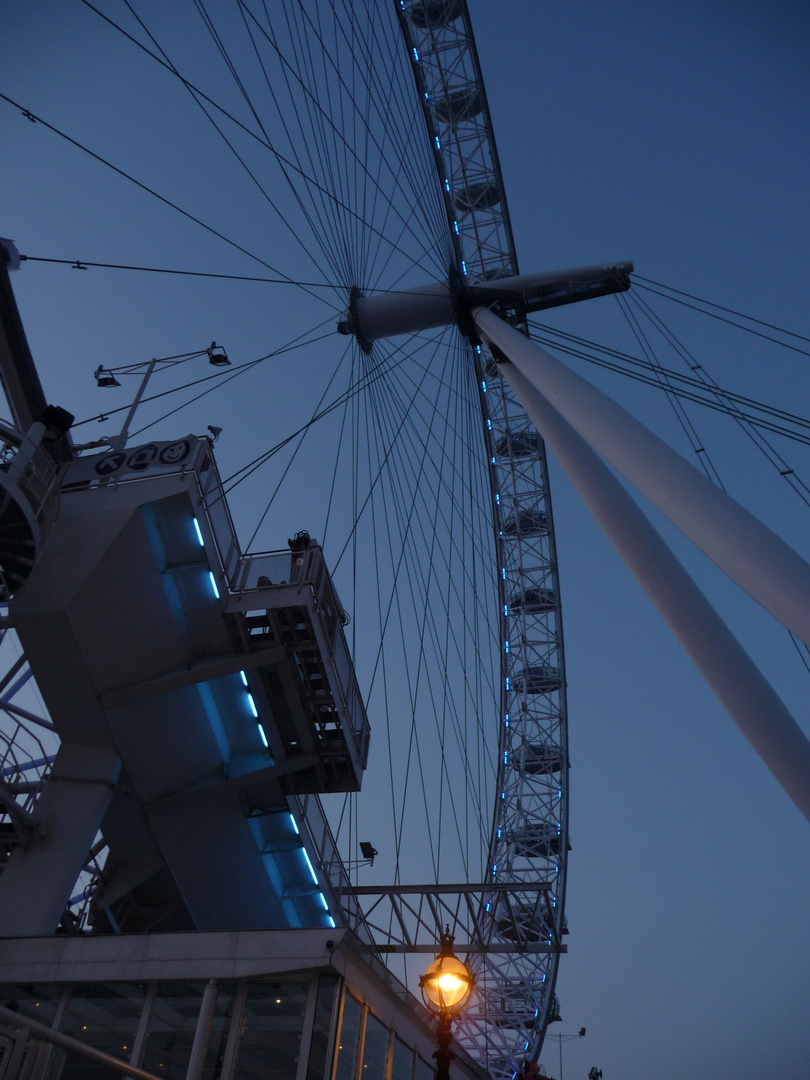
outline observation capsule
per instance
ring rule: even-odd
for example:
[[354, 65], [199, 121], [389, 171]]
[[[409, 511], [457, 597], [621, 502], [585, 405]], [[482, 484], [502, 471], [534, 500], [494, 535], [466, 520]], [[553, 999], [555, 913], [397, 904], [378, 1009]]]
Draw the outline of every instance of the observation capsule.
[[514, 942], [535, 942], [543, 938], [548, 939], [552, 934], [552, 929], [543, 913], [524, 904], [515, 904], [513, 908], [514, 918], [506, 917], [500, 918], [496, 924], [502, 937]]
[[527, 668], [517, 674], [513, 679], [512, 686], [518, 693], [537, 694], [545, 693], [559, 689], [561, 684], [559, 668], [549, 665], [535, 665]]
[[545, 858], [555, 855], [559, 855], [562, 849], [562, 838], [559, 825], [546, 822], [539, 822], [525, 825], [511, 837], [515, 844], [515, 851], [517, 855], [527, 858]]
[[501, 190], [496, 180], [488, 180], [477, 183], [471, 184], [454, 195], [454, 205], [457, 211], [464, 213], [492, 208], [501, 201]]
[[457, 19], [462, 13], [462, 0], [419, 0], [406, 8], [406, 16], [413, 25], [423, 30], [444, 28]]
[[537, 587], [514, 591], [508, 602], [508, 606], [511, 613], [518, 614], [524, 611], [528, 613], [538, 613], [553, 610], [556, 606], [556, 594], [554, 589], [546, 587]]
[[522, 772], [531, 775], [547, 775], [558, 772], [562, 769], [563, 757], [561, 748], [552, 742], [544, 744], [531, 744], [527, 747], [527, 751], [522, 766]]
[[542, 511], [523, 511], [518, 515], [512, 514], [504, 521], [503, 528], [504, 534], [511, 537], [519, 536], [528, 537], [542, 535], [548, 531], [548, 523], [546, 514]]
[[477, 85], [472, 84], [450, 92], [445, 97], [437, 98], [432, 101], [432, 111], [437, 120], [445, 124], [453, 126], [473, 118], [482, 112], [483, 106], [480, 90]]
[[508, 456], [511, 452], [511, 457], [527, 457], [539, 453], [539, 438], [537, 432], [530, 430], [523, 431], [515, 432], [502, 436], [495, 445], [495, 452], [500, 456]]

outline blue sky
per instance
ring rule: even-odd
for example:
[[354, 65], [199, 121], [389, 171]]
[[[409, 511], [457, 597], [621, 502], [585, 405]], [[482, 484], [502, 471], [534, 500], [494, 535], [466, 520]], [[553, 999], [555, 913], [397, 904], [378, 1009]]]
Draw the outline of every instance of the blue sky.
[[[568, 947], [558, 985], [565, 1034], [587, 1026], [586, 1038], [563, 1045], [564, 1076], [583, 1078], [595, 1063], [609, 1080], [684, 1075], [745, 1080], [768, 1073], [790, 1080], [806, 1075], [810, 834], [806, 823], [714, 700], [552, 463], [567, 653], [572, 774]], [[806, 291], [810, 15], [800, 4], [527, 3], [472, 3], [471, 8], [522, 270], [529, 271], [632, 258], [639, 274], [810, 336]], [[312, 272], [282, 227], [258, 216], [236, 170], [215, 155], [187, 104], [157, 109], [168, 81], [120, 63], [124, 53], [78, 3], [30, 5], [8, 0], [0, 16], [1, 90], [184, 205], [215, 212], [220, 228], [260, 247], [266, 260], [308, 280]], [[90, 374], [95, 367], [168, 355], [223, 339], [235, 359], [257, 357], [316, 324], [284, 286], [196, 282], [28, 264], [13, 281], [48, 396], [85, 418], [99, 409]], [[30, 255], [254, 273], [251, 265], [143, 193], [132, 190], [4, 104], [0, 112], [5, 164], [0, 180], [1, 230]], [[655, 299], [655, 307], [720, 384], [802, 414], [808, 409], [807, 359]], [[808, 679], [786, 634], [653, 514], [654, 519], [806, 729]], [[695, 409], [690, 414], [729, 491], [806, 555], [808, 510], [715, 414]], [[220, 407], [213, 397], [154, 430], [155, 435], [221, 424], [220, 461], [225, 472], [267, 444], [267, 432], [253, 430], [256, 383], [243, 396]], [[277, 359], [260, 389], [271, 434], [308, 415], [321, 353]], [[607, 298], [549, 315], [543, 322], [632, 351], [635, 344], [614, 300]], [[690, 455], [666, 401], [635, 384], [575, 362], [583, 372]], [[253, 530], [266, 475], [236, 510], [243, 537]], [[203, 76], [215, 59], [184, 39], [175, 58]], [[283, 519], [262, 536], [265, 547], [283, 546], [291, 526]], [[806, 448], [786, 443], [783, 452], [810, 479]], [[553, 1076], [560, 1069], [554, 1045], [542, 1057]], [[305, 521], [311, 509], [302, 500], [294, 509]], [[286, 391], [284, 415], [273, 403]]]

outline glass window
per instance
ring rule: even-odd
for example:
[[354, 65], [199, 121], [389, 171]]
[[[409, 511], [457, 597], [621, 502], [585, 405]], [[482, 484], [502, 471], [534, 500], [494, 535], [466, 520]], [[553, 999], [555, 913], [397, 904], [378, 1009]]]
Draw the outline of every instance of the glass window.
[[338, 1048], [338, 1056], [335, 1080], [355, 1080], [357, 1065], [362, 1007], [360, 1003], [350, 995], [345, 994], [343, 1012]]
[[324, 1080], [326, 1072], [329, 1044], [336, 992], [338, 981], [335, 976], [323, 976], [319, 979], [307, 1074], [307, 1080]]
[[[77, 985], [73, 987], [67, 1010], [61, 1026], [63, 1033], [121, 1060], [129, 1061], [133, 1044], [145, 998], [145, 984], [114, 983]], [[66, 1080], [120, 1080], [120, 1072], [89, 1060], [80, 1055], [63, 1051], [55, 1051], [51, 1075]]]
[[253, 983], [249, 987], [242, 1023], [235, 1080], [290, 1080], [295, 1077], [301, 1048], [304, 1013], [310, 983], [286, 983]]
[[158, 988], [141, 1063], [141, 1068], [167, 1080], [184, 1080], [188, 1064], [202, 998], [206, 982], [193, 983], [161, 983]]
[[412, 1080], [414, 1064], [414, 1051], [410, 1048], [397, 1037], [393, 1038], [392, 1057], [391, 1080]]
[[389, 1030], [375, 1017], [368, 1012], [366, 1022], [363, 1055], [363, 1065], [361, 1075], [361, 1080], [385, 1080], [387, 1069]]
[[430, 1065], [421, 1058], [417, 1056], [416, 1061], [415, 1080], [434, 1080], [435, 1072], [435, 1066]]
[[30, 984], [10, 985], [0, 985], [0, 1003], [24, 1016], [50, 1026], [53, 1022], [62, 991], [62, 986], [58, 984]]

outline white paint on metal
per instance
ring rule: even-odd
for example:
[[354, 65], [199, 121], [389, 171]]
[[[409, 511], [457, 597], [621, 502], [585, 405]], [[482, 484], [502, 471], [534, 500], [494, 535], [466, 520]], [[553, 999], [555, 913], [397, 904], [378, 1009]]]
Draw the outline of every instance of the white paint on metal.
[[[810, 743], [784, 704], [635, 502], [595, 452], [515, 365], [503, 362], [501, 370], [600, 527], [627, 564], [723, 706], [802, 813], [810, 820]], [[512, 335], [529, 348], [537, 347], [512, 330], [509, 336], [500, 335], [499, 348], [512, 344]], [[478, 322], [482, 329], [490, 329], [490, 319]]]
[[57, 752], [54, 766], [35, 812], [45, 834], [33, 840], [27, 848], [19, 846], [14, 850], [0, 879], [0, 925], [4, 937], [45, 936], [54, 934], [97, 833], [121, 770], [121, 762], [113, 751], [64, 741]]
[[[455, 323], [458, 318], [456, 291], [445, 281], [404, 290], [359, 297], [354, 301], [352, 329], [364, 343], [370, 343], [378, 339], [416, 333]], [[569, 287], [575, 291], [576, 286], [598, 281], [611, 273], [626, 274], [633, 270], [632, 262], [596, 265], [556, 271], [525, 274], [501, 278], [465, 288], [460, 294], [466, 305], [472, 302], [480, 304], [495, 303], [510, 296], [520, 296], [526, 303], [538, 299], [545, 290]]]
[[478, 309], [474, 316], [479, 331], [505, 353], [515, 365], [574, 429], [718, 566], [726, 574], [802, 640], [810, 645], [810, 565], [777, 535], [702, 474], [618, 404], [487, 310]]

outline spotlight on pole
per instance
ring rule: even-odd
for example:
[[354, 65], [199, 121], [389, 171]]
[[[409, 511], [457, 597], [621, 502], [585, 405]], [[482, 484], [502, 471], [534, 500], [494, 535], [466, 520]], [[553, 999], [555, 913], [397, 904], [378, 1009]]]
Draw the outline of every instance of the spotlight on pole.
[[206, 351], [209, 357], [209, 362], [212, 366], [219, 367], [231, 366], [231, 363], [223, 347], [217, 345], [214, 340]]
[[93, 374], [97, 382], [97, 387], [117, 387], [121, 385], [113, 373], [109, 370], [99, 366]]

